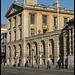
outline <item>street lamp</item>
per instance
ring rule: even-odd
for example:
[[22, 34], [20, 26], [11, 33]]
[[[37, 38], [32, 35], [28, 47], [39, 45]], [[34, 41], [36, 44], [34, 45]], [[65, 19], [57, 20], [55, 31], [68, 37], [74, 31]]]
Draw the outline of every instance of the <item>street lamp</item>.
[[34, 49], [32, 49], [32, 69], [33, 67], [33, 53]]

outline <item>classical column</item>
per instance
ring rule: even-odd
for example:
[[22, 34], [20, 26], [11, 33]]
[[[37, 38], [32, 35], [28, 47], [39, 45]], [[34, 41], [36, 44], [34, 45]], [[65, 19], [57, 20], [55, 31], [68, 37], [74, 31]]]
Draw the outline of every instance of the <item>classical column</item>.
[[56, 65], [59, 58], [59, 34], [57, 37], [56, 35], [53, 41], [54, 41], [54, 64]]
[[22, 66], [25, 66], [26, 59], [25, 61], [26, 57], [25, 56], [25, 49], [26, 51], [25, 44], [26, 46], [25, 39], [25, 34], [26, 36], [25, 32], [28, 32], [24, 29], [26, 29], [26, 23], [25, 25], [26, 21], [26, 15], [25, 11], [22, 11], [22, 41], [23, 39], [22, 44]]
[[38, 65], [42, 64], [41, 63], [40, 58], [39, 60], [40, 56], [40, 53], [39, 53], [41, 50], [41, 39], [38, 39], [37, 42], [37, 51], [38, 55], [37, 53], [38, 57]]
[[69, 28], [69, 46], [70, 56], [71, 54], [71, 30]]
[[38, 34], [38, 30], [41, 30], [40, 34], [44, 33], [43, 32], [42, 27], [42, 14], [38, 13], [37, 15], [36, 13], [36, 18], [37, 16], [36, 21], [37, 25], [36, 23], [37, 30], [37, 34]]
[[18, 28], [19, 22], [19, 16], [17, 14], [16, 19], [16, 40], [19, 40], [20, 37], [19, 34], [20, 36], [19, 31], [19, 26]]
[[6, 55], [7, 65], [9, 65], [9, 49], [7, 44], [6, 49]]
[[14, 63], [14, 57], [13, 50], [13, 46], [11, 46], [11, 65], [15, 64]]
[[49, 60], [49, 52], [48, 54], [49, 48], [49, 37], [46, 37], [45, 40], [45, 63], [47, 66], [47, 60]]
[[13, 16], [11, 19], [11, 42], [14, 41], [14, 33], [13, 29], [14, 21]]

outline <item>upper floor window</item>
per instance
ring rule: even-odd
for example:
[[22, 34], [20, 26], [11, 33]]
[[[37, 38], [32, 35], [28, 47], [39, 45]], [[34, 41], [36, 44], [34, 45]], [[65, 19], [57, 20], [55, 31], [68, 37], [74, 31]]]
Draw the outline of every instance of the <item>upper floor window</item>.
[[66, 26], [67, 22], [67, 18], [64, 18], [64, 26]]
[[31, 36], [35, 35], [34, 34], [34, 29], [31, 29]]
[[9, 33], [10, 37], [10, 43], [11, 41], [11, 33]]
[[34, 24], [34, 14], [31, 14], [31, 24]]
[[43, 24], [46, 25], [47, 23], [47, 16], [44, 15], [43, 18]]
[[19, 18], [20, 26], [22, 23], [22, 15], [20, 13]]
[[11, 28], [11, 19], [9, 19], [9, 28]]
[[57, 24], [57, 17], [54, 17], [54, 25], [56, 28]]
[[16, 31], [14, 31], [14, 37], [16, 41]]
[[22, 30], [20, 28], [20, 39], [22, 39]]
[[14, 17], [14, 26], [16, 26], [16, 17]]

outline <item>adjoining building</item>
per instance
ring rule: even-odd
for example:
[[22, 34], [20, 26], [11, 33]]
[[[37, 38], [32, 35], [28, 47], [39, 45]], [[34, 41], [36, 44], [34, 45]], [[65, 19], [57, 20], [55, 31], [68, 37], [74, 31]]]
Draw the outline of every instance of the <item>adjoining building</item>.
[[5, 24], [2, 24], [1, 27], [1, 64], [3, 65], [6, 58], [6, 47], [7, 35], [7, 29]]
[[[62, 29], [61, 34], [61, 36], [62, 34], [61, 39], [63, 39], [63, 40], [62, 44], [64, 48], [62, 49], [64, 49], [62, 53], [61, 52], [61, 56], [64, 54], [64, 65], [67, 61], [68, 65], [69, 68], [74, 68], [74, 19], [70, 19], [72, 20], [69, 20], [69, 22], [67, 22], [68, 25], [64, 27], [66, 28]], [[65, 53], [63, 53], [63, 52], [64, 52]]]
[[[74, 10], [69, 10], [65, 8], [61, 8], [60, 5], [59, 1], [54, 1], [53, 7], [49, 6], [46, 6], [42, 4], [37, 4], [37, 0], [23, 0], [23, 3], [18, 3], [17, 0], [14, 1], [14, 2], [8, 10], [5, 16], [7, 19], [7, 30], [8, 28], [7, 37], [7, 45], [6, 56], [7, 64], [9, 65], [13, 65], [15, 62], [17, 66], [18, 62], [19, 64], [19, 60], [21, 60], [21, 66], [24, 66], [27, 59], [28, 61], [30, 66], [34, 65], [34, 66], [39, 64], [41, 65], [45, 65], [47, 64], [47, 60], [48, 60], [52, 63], [51, 64], [55, 66], [56, 65], [59, 58], [60, 58], [61, 52], [61, 51], [65, 52], [66, 49], [63, 48], [66, 48], [62, 46], [60, 40], [60, 36], [62, 29], [66, 27], [67, 23], [65, 22], [69, 21], [69, 20], [74, 18]], [[64, 62], [64, 55], [62, 60], [63, 64], [64, 65], [65, 65]], [[59, 13], [58, 11], [59, 8]], [[59, 14], [56, 13], [58, 12]], [[57, 7], [58, 5], [58, 9]], [[39, 58], [40, 56], [40, 60]]]

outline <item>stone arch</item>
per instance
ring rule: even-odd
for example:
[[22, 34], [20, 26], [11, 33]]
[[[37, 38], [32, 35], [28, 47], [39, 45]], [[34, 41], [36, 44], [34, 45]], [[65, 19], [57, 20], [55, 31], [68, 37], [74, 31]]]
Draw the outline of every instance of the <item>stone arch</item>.
[[45, 41], [43, 39], [41, 42], [41, 52], [43, 52], [42, 55], [43, 53], [42, 57], [43, 56], [42, 58], [44, 66], [45, 64], [45, 53], [46, 55], [45, 46]]
[[59, 58], [61, 59], [62, 63], [63, 66], [64, 64], [64, 54], [63, 43], [63, 39], [62, 35], [60, 35], [59, 40]]
[[18, 54], [19, 60], [21, 60], [22, 54], [22, 47], [20, 43], [18, 46]]
[[53, 66], [54, 64], [54, 43], [53, 39], [50, 39], [49, 42], [49, 48], [50, 52], [49, 50], [50, 55], [49, 53], [50, 57], [50, 61], [51, 59]]
[[11, 48], [12, 47], [8, 46], [8, 53], [9, 65], [11, 62]]
[[8, 46], [8, 56], [10, 59], [11, 55], [11, 48], [12, 47]]
[[34, 57], [37, 65], [38, 59], [37, 61], [38, 53], [37, 46], [37, 42], [34, 42]]
[[27, 58], [29, 62], [30, 64], [31, 62], [31, 47], [30, 43], [27, 43]]
[[15, 59], [16, 55], [16, 47], [17, 46], [13, 45], [13, 56]]

